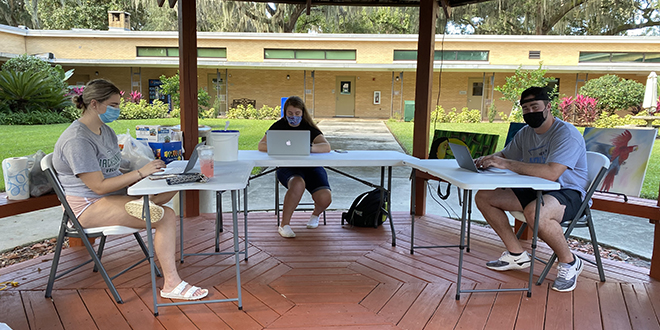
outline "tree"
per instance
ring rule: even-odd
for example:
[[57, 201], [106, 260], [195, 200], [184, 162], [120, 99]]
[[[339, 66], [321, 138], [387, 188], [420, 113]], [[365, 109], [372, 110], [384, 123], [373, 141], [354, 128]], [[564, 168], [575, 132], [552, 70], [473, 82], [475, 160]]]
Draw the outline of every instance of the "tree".
[[0, 0], [0, 24], [3, 24], [13, 26], [23, 25], [32, 28], [33, 24], [31, 15], [27, 8], [29, 0]]
[[103, 30], [108, 30], [108, 14], [109, 6], [107, 2], [102, 0], [90, 0], [80, 3], [76, 0], [39, 0], [37, 10], [43, 29], [60, 30], [68, 30], [74, 28], [79, 28]]
[[660, 5], [657, 0], [574, 0], [570, 1], [562, 0], [497, 0], [454, 8], [452, 22], [460, 27], [461, 31], [473, 31], [477, 34], [510, 34], [514, 35], [529, 34], [545, 35], [549, 34], [572, 35], [612, 35], [625, 34], [628, 30], [660, 26], [660, 17], [659, 13]]
[[[545, 87], [555, 80], [553, 77], [545, 77], [547, 70], [542, 68], [542, 62], [537, 70], [526, 70], [519, 67], [515, 72], [513, 76], [506, 77], [504, 85], [495, 87], [494, 89], [502, 94], [501, 100], [506, 100], [512, 102], [512, 110], [509, 117], [515, 121], [522, 121], [521, 107], [519, 101], [521, 95], [523, 91], [530, 87]], [[552, 108], [553, 115], [560, 116], [559, 112], [556, 99], [551, 102], [553, 103]], [[554, 91], [550, 91], [552, 94], [556, 94], [556, 86]]]
[[310, 31], [322, 33], [360, 33], [383, 34], [413, 34], [418, 32], [419, 9], [415, 7], [405, 7], [401, 8], [385, 7], [365, 7], [343, 6], [325, 6], [321, 7], [313, 7], [310, 16], [301, 16], [296, 27], [296, 32], [304, 33]]

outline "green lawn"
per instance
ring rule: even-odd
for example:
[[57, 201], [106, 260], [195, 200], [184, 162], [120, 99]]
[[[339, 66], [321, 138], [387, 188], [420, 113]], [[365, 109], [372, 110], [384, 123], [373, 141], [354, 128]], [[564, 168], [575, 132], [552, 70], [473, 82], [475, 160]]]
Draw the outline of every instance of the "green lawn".
[[[52, 125], [34, 125], [30, 126], [14, 125], [0, 125], [0, 159], [30, 155], [39, 150], [49, 153], [53, 151], [56, 141], [69, 124], [56, 124]], [[259, 142], [274, 120], [252, 120], [232, 119], [230, 123], [229, 129], [240, 130], [239, 149], [244, 150], [256, 150]], [[122, 120], [111, 123], [109, 126], [113, 128], [117, 134], [124, 134], [128, 128], [133, 137], [135, 137], [135, 126], [139, 124], [160, 125], [174, 126], [180, 123], [179, 119], [173, 118], [166, 119], [140, 120]], [[210, 126], [215, 129], [223, 129], [225, 125], [225, 119], [200, 119], [198, 124]], [[4, 180], [0, 180], [0, 192], [5, 190]], [[2, 169], [0, 169], [0, 177], [2, 177]]]
[[[501, 150], [503, 148], [509, 124], [507, 123], [439, 123], [434, 126], [432, 123], [430, 130], [432, 133], [436, 129], [446, 130], [494, 134], [499, 135], [497, 150]], [[660, 180], [660, 139], [655, 140], [642, 188], [641, 197], [652, 199], [657, 199]], [[408, 154], [412, 154], [413, 134], [413, 122], [386, 122], [386, 124]], [[582, 132], [584, 128], [577, 128]], [[429, 140], [433, 137], [431, 132]]]

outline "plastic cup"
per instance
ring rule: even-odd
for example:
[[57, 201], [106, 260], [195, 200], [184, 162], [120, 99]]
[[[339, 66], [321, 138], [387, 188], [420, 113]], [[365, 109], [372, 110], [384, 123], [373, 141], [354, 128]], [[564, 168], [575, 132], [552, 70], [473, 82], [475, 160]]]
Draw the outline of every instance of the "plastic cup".
[[205, 145], [198, 147], [198, 153], [200, 164], [202, 174], [210, 178], [214, 176], [214, 147]]

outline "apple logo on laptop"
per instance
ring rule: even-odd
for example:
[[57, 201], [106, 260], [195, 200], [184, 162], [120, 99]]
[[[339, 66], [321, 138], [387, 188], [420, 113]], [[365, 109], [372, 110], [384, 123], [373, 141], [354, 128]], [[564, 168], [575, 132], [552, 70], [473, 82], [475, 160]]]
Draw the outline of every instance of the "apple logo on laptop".
[[287, 140], [286, 143], [287, 146], [291, 146], [291, 141], [289, 140]]

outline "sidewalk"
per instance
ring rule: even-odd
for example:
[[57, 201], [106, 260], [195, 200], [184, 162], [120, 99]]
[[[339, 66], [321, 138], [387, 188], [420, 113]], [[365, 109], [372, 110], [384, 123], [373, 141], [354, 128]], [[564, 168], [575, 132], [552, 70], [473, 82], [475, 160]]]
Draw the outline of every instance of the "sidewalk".
[[[342, 119], [323, 119], [318, 125], [334, 149], [357, 150], [390, 150], [403, 151], [382, 121], [376, 120]], [[654, 227], [645, 219], [592, 210], [599, 242], [650, 259], [652, 251]], [[52, 208], [0, 219], [0, 232], [4, 233], [4, 237], [0, 242], [0, 252], [25, 244], [56, 236], [61, 218], [61, 207]], [[333, 200], [330, 210], [347, 210], [356, 196], [372, 188], [331, 171], [327, 171], [333, 194]], [[275, 180], [273, 175], [267, 175], [250, 182], [248, 197], [250, 210], [272, 210], [274, 206], [274, 198]], [[456, 188], [452, 187], [450, 197], [446, 200], [439, 199], [436, 194], [437, 182], [430, 182], [427, 198], [427, 213], [454, 218], [460, 218], [461, 208], [458, 202]], [[392, 211], [408, 211], [410, 207], [410, 168], [400, 167], [393, 169]], [[342, 171], [374, 183], [380, 182], [380, 168], [341, 168]], [[588, 239], [589, 235], [587, 229], [574, 229], [573, 235]], [[472, 219], [483, 221], [483, 217], [474, 206]], [[202, 211], [214, 209], [214, 200], [203, 207]], [[230, 210], [227, 198], [223, 203], [223, 209]], [[305, 194], [302, 200], [311, 202], [310, 194]], [[281, 187], [281, 194], [286, 190]]]

